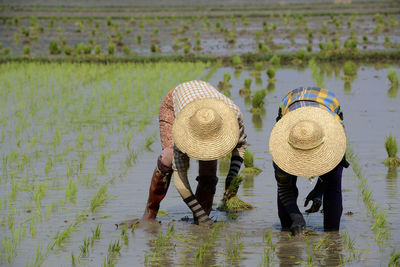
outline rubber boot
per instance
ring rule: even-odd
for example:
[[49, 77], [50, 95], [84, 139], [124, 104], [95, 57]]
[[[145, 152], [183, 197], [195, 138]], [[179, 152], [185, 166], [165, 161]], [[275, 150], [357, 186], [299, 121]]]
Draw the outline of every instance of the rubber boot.
[[[199, 176], [195, 179], [198, 181], [198, 185], [196, 189], [195, 196], [195, 197], [203, 209], [206, 214], [209, 215], [212, 209], [213, 200], [216, 190], [216, 185], [218, 181], [218, 177], [209, 177]], [[194, 222], [198, 224], [198, 218], [194, 216], [194, 214], [193, 213]]]
[[172, 171], [168, 173], [164, 174], [156, 167], [153, 174], [149, 191], [149, 195], [147, 203], [146, 208], [142, 217], [142, 220], [154, 220], [156, 217], [160, 206], [160, 202], [162, 201], [166, 194], [168, 190], [172, 174]]

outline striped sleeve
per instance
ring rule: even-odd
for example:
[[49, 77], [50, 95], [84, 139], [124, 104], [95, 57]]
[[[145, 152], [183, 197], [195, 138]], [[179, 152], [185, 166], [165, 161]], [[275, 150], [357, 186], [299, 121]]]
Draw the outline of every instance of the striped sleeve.
[[195, 197], [191, 189], [188, 179], [187, 175], [187, 171], [189, 167], [189, 157], [181, 151], [174, 145], [173, 174], [174, 179], [174, 183], [179, 193], [186, 204], [193, 213], [198, 220], [199, 224], [210, 224], [212, 223], [209, 217], [199, 203]]
[[245, 132], [244, 127], [243, 119], [241, 114], [239, 114], [238, 119], [239, 127], [239, 131], [240, 133], [238, 143], [237, 145], [232, 152], [230, 167], [225, 183], [225, 189], [228, 189], [233, 178], [235, 176], [238, 174], [240, 169], [243, 162], [244, 153], [247, 146], [247, 136]]

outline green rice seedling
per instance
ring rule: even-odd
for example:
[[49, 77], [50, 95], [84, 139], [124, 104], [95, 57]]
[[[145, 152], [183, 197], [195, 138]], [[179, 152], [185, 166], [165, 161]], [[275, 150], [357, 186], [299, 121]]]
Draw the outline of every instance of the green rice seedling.
[[90, 211], [93, 212], [94, 212], [96, 208], [103, 204], [109, 197], [108, 198], [106, 193], [107, 189], [107, 184], [103, 184], [96, 193], [93, 197], [90, 204]]
[[273, 55], [269, 61], [270, 64], [275, 65], [280, 65], [280, 57], [277, 55]]
[[73, 202], [76, 198], [77, 188], [77, 184], [76, 180], [72, 179], [71, 178], [68, 182], [67, 187], [65, 193], [65, 199], [66, 201]]
[[400, 158], [397, 157], [397, 154], [398, 150], [396, 137], [391, 134], [390, 135], [386, 137], [385, 146], [386, 151], [388, 155], [388, 158], [383, 162], [385, 165], [390, 167], [393, 166], [395, 167], [400, 166]]
[[243, 250], [244, 246], [243, 242], [241, 240], [241, 233], [237, 232], [234, 236], [227, 236], [226, 238], [228, 242], [228, 245], [224, 248], [226, 248], [227, 256], [228, 261], [231, 266], [238, 262], [239, 259]]
[[117, 241], [111, 241], [108, 248], [108, 254], [111, 255], [115, 255], [120, 254], [121, 246], [119, 240], [115, 240]]
[[297, 59], [300, 60], [300, 64], [303, 60], [304, 62], [304, 60], [306, 56], [306, 51], [302, 49], [299, 49], [297, 52]]
[[234, 65], [235, 69], [242, 69], [243, 67], [241, 57], [238, 55], [236, 55], [232, 57], [232, 64]]
[[151, 146], [156, 140], [156, 134], [158, 133], [154, 132], [155, 133], [150, 136], [146, 137], [145, 142], [145, 146], [146, 150], [151, 151], [152, 151]]
[[218, 84], [218, 88], [221, 90], [228, 90], [233, 86], [230, 83], [231, 77], [230, 73], [224, 73], [224, 81], [220, 81]]
[[236, 196], [238, 191], [239, 187], [243, 180], [242, 176], [238, 174], [238, 175], [234, 176], [229, 186], [229, 190], [232, 195], [235, 195], [227, 200], [225, 196], [224, 197], [222, 201], [222, 202], [218, 208], [219, 210], [226, 211], [230, 211], [234, 212], [248, 210], [253, 208], [253, 206], [245, 202]]
[[29, 56], [30, 54], [30, 46], [26, 45], [25, 45], [23, 49], [23, 53], [25, 56]]
[[387, 73], [387, 77], [391, 83], [391, 85], [396, 87], [397, 85], [398, 87], [399, 81], [398, 76], [396, 71], [395, 70], [391, 70]]
[[250, 175], [250, 174], [254, 175], [258, 175], [261, 171], [262, 170], [255, 166], [254, 165], [254, 153], [251, 152], [247, 149], [246, 148], [244, 155], [244, 163], [245, 167], [242, 171], [242, 173]]
[[120, 235], [125, 245], [128, 245], [129, 241], [129, 238], [127, 234], [127, 227], [129, 227], [125, 224], [126, 225], [122, 225], [124, 226], [122, 227]]
[[196, 39], [196, 43], [193, 49], [193, 50], [198, 51], [202, 50], [201, 44], [201, 40], [200, 39]]
[[252, 79], [250, 78], [246, 78], [244, 81], [244, 88], [243, 88], [239, 90], [239, 95], [242, 96], [249, 96], [251, 93], [251, 89], [250, 89], [252, 81]]
[[109, 43], [108, 46], [108, 55], [114, 55], [115, 49], [115, 44], [111, 43]]
[[213, 225], [213, 226], [210, 234], [207, 235], [203, 244], [199, 246], [199, 247], [196, 252], [195, 257], [195, 265], [198, 266], [203, 266], [204, 264], [205, 255], [213, 244], [214, 244], [216, 240], [219, 233], [219, 231], [223, 224], [222, 222], [218, 222]]
[[276, 81], [275, 74], [276, 72], [274, 68], [268, 68], [266, 72], [266, 73], [268, 77], [268, 82], [271, 83], [275, 83]]
[[80, 257], [87, 257], [89, 254], [89, 246], [91, 242], [91, 241], [90, 237], [86, 237], [88, 238], [85, 238], [83, 243], [80, 247], [80, 252], [81, 250]]
[[256, 62], [254, 65], [254, 67], [255, 71], [260, 72], [261, 71], [263, 67], [263, 63], [261, 62]]
[[157, 52], [157, 48], [155, 44], [151, 44], [150, 50], [152, 53], [156, 53]]
[[267, 90], [263, 89], [255, 92], [254, 96], [252, 98], [252, 108], [250, 111], [254, 114], [262, 113], [264, 109], [263, 104], [264, 106], [264, 100], [266, 95], [266, 91]]
[[97, 169], [101, 175], [102, 175], [106, 174], [106, 170], [105, 163], [107, 156], [107, 154], [106, 153], [102, 153], [98, 159], [97, 162]]
[[122, 53], [123, 51], [124, 55], [130, 55], [132, 51], [130, 50], [128, 46], [124, 45], [122, 48]]
[[344, 76], [342, 76], [342, 79], [346, 81], [352, 81], [356, 75], [357, 73], [357, 65], [352, 61], [346, 61], [343, 67]]
[[101, 226], [102, 225], [98, 224], [95, 230], [92, 230], [92, 240], [98, 240], [100, 239], [101, 231]]
[[54, 238], [54, 241], [50, 244], [49, 245], [49, 249], [53, 249], [55, 246], [56, 244], [59, 248], [65, 240], [69, 237], [71, 233], [75, 228], [74, 229], [74, 224], [71, 224], [67, 227], [60, 233], [60, 231], [59, 230]]
[[388, 263], [388, 267], [396, 267], [400, 266], [400, 252], [396, 252], [394, 249], [391, 253], [391, 256]]

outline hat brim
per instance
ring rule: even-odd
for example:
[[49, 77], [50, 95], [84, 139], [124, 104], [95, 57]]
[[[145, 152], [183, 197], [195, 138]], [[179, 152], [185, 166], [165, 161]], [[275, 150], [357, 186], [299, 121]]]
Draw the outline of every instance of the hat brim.
[[[221, 100], [210, 98], [197, 100], [186, 105], [177, 115], [174, 121], [172, 130], [173, 140], [175, 144], [182, 152], [195, 159], [200, 160], [214, 160], [222, 157], [231, 152], [237, 144], [239, 137], [239, 128], [237, 116], [227, 104]], [[195, 112], [202, 108], [212, 108], [222, 119], [222, 126], [218, 134], [200, 139], [190, 130], [189, 119], [193, 116]]]
[[[344, 156], [346, 148], [346, 136], [343, 125], [328, 111], [318, 107], [301, 107], [290, 112], [285, 115], [277, 122], [272, 130], [269, 142], [269, 149], [275, 163], [284, 171], [295, 176], [308, 177], [320, 176], [330, 171], [338, 165]], [[308, 150], [297, 149], [291, 146], [288, 142], [289, 133], [294, 124], [301, 120], [309, 120], [318, 123], [322, 128], [324, 132], [324, 142], [316, 148]]]

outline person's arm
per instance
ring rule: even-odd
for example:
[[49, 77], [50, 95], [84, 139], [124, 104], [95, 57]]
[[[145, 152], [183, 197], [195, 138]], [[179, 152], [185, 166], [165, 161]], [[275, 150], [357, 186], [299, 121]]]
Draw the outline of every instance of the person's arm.
[[174, 145], [173, 175], [174, 179], [174, 183], [179, 193], [186, 204], [189, 208], [194, 214], [194, 215], [198, 220], [199, 224], [212, 224], [212, 222], [199, 203], [196, 199], [191, 189], [188, 179], [187, 175], [187, 171], [189, 167], [189, 157], [183, 153]]
[[240, 169], [243, 162], [244, 153], [247, 146], [247, 136], [244, 129], [244, 125], [242, 115], [238, 116], [239, 130], [239, 138], [238, 142], [236, 146], [232, 152], [231, 160], [230, 164], [230, 168], [225, 181], [225, 192], [224, 196], [229, 199], [230, 197], [235, 196], [228, 190], [234, 176], [237, 175]]

